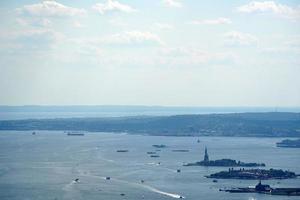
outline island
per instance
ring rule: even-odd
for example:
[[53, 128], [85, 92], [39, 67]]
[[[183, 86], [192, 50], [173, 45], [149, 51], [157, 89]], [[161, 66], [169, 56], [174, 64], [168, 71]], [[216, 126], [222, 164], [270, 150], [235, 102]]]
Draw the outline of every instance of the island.
[[123, 133], [162, 136], [239, 136], [262, 137], [295, 137], [300, 138], [300, 113], [270, 112], [263, 113], [238, 113], [216, 114], [183, 115], [165, 116], [148, 116], [116, 117], [82, 118], [67, 118], [45, 119], [32, 119], [10, 120], [0, 120], [0, 130], [25, 130], [32, 131], [49, 130], [101, 132]]
[[238, 169], [229, 168], [229, 170], [228, 171], [224, 171], [218, 172], [204, 177], [207, 177], [205, 178], [225, 179], [241, 179], [258, 180], [277, 179], [284, 179], [297, 178], [297, 176], [294, 172], [288, 171], [284, 171], [281, 169], [272, 169], [272, 168], [268, 170], [264, 169], [246, 169], [242, 168]]
[[209, 160], [208, 151], [207, 153], [207, 148], [205, 148], [205, 152], [204, 159], [201, 161], [193, 163], [189, 163], [182, 165], [185, 166], [209, 166], [232, 167], [265, 167], [265, 164], [263, 163], [247, 163], [230, 159], [211, 160]]
[[300, 139], [295, 140], [285, 139], [286, 140], [282, 140], [281, 142], [276, 143], [277, 148], [278, 147], [293, 148], [300, 148]]
[[227, 189], [220, 189], [220, 191], [223, 191], [233, 193], [260, 193], [272, 195], [281, 195], [296, 196], [300, 196], [300, 188], [273, 188], [266, 184], [262, 184], [260, 180], [259, 183], [254, 187], [246, 187], [240, 188], [242, 187], [237, 188]]

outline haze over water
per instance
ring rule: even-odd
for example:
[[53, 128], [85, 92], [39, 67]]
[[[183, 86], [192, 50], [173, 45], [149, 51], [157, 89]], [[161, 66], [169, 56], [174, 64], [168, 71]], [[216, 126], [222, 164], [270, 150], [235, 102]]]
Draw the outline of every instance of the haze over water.
[[82, 118], [89, 117], [87, 118], [102, 117], [115, 117], [138, 116], [168, 116], [175, 115], [198, 114], [213, 114], [232, 113], [255, 112], [300, 112], [300, 107], [186, 107], [147, 106], [0, 106], [0, 120], [34, 119], [61, 118]]

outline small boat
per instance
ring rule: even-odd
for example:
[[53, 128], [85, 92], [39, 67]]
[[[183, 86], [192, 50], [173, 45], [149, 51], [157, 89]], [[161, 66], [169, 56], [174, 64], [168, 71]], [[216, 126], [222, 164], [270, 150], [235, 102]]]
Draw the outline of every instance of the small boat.
[[128, 152], [130, 150], [118, 150], [115, 152]]
[[141, 179], [141, 183], [144, 183], [146, 181], [142, 180]]
[[174, 149], [176, 150], [172, 150], [172, 152], [189, 152], [189, 150], [183, 149]]
[[179, 169], [177, 169], [177, 173], [180, 173], [182, 171]]
[[219, 181], [215, 179], [214, 178], [213, 182], [216, 183]]
[[162, 144], [158, 145], [156, 144], [151, 146], [154, 146], [152, 147], [159, 148], [166, 148], [167, 146]]
[[150, 157], [156, 158], [161, 156], [158, 155], [152, 155]]
[[36, 135], [36, 132], [32, 132], [32, 135]]
[[76, 178], [74, 181], [78, 183], [79, 182], [79, 178]]
[[71, 132], [67, 133], [68, 136], [84, 136], [84, 133], [69, 133]]
[[107, 180], [108, 180], [112, 179], [109, 177], [104, 178]]
[[147, 154], [156, 154], [156, 152], [147, 152]]

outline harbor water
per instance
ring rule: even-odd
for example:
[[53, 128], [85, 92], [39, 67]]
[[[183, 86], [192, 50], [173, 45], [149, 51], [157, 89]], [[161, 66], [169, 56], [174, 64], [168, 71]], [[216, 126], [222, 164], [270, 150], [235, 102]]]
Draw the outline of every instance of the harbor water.
[[[83, 199], [104, 199], [117, 200], [122, 199], [135, 200], [146, 199], [150, 200], [157, 199], [163, 200], [181, 198], [196, 200], [203, 199], [210, 200], [217, 199], [240, 200], [296, 200], [300, 197], [278, 196], [272, 196], [261, 194], [244, 193], [236, 194], [222, 192], [218, 191], [225, 188], [254, 186], [258, 181], [252, 180], [230, 180], [220, 179], [216, 182], [203, 176], [223, 170], [228, 170], [228, 167], [205, 167], [201, 166], [183, 167], [184, 163], [199, 161], [203, 159], [205, 146], [207, 150], [211, 160], [229, 158], [249, 162], [265, 163], [267, 168], [290, 170], [300, 174], [300, 149], [294, 148], [278, 148], [275, 143], [284, 138], [213, 137], [169, 137], [104, 133], [87, 133], [83, 136], [68, 136], [64, 131], [36, 131], [36, 135], [32, 135], [32, 131], [0, 131], [0, 200], [17, 200], [22, 199], [35, 200]], [[280, 180], [266, 180], [262, 182], [275, 187], [300, 187], [300, 178]], [[154, 144], [165, 144], [166, 148], [154, 148]], [[160, 157], [151, 157], [147, 152], [155, 152]]]

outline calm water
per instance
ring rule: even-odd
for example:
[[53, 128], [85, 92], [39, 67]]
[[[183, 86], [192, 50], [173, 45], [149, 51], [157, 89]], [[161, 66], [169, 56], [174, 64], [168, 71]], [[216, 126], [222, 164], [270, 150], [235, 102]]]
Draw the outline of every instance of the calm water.
[[[201, 142], [197, 143], [198, 138], [190, 137], [163, 137], [100, 133], [86, 133], [84, 137], [66, 136], [64, 132], [43, 131], [34, 136], [29, 131], [15, 132], [1, 131], [0, 136], [0, 199], [19, 199], [58, 199], [122, 199], [135, 200], [146, 199], [150, 200], [157, 199], [173, 199], [181, 195], [188, 199], [194, 200], [205, 199], [252, 200], [259, 199], [289, 199], [294, 200], [300, 197], [271, 196], [259, 194], [234, 194], [219, 192], [219, 188], [238, 186], [256, 185], [256, 181], [244, 180], [219, 180], [217, 184], [203, 176], [221, 170], [227, 170], [227, 168], [205, 167], [182, 167], [182, 163], [195, 161], [203, 159], [204, 147], [207, 146], [211, 159], [232, 158], [247, 162], [265, 162], [268, 168], [281, 168], [290, 170], [300, 174], [300, 149], [276, 148], [274, 144], [282, 138], [248, 138], [200, 137]], [[300, 178], [287, 180], [272, 180], [263, 182], [276, 187], [300, 187]], [[168, 146], [159, 152], [160, 158], [152, 158], [145, 153], [149, 151], [155, 151], [151, 144], [164, 144]], [[117, 149], [129, 149], [128, 153], [116, 153]], [[190, 152], [171, 152], [175, 149], [188, 149]], [[112, 180], [105, 180], [105, 176], [110, 176]], [[77, 177], [81, 181], [77, 183], [73, 182]], [[176, 173], [176, 169], [181, 169], [181, 173]], [[122, 192], [126, 196], [120, 196]], [[145, 182], [141, 183], [142, 178]]]

